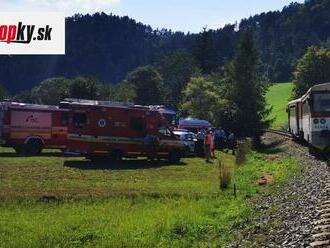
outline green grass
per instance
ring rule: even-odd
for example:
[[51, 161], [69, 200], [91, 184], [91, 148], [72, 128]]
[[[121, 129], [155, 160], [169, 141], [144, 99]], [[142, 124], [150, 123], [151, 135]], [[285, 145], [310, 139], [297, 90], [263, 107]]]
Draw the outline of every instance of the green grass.
[[293, 88], [293, 84], [291, 83], [279, 83], [281, 84], [276, 84], [272, 85], [266, 95], [266, 97], [267, 103], [273, 107], [272, 114], [271, 112], [270, 118], [275, 118], [275, 120], [272, 127], [275, 128], [280, 128], [286, 125], [287, 121], [287, 116], [286, 107], [288, 102], [291, 95], [291, 92]]
[[[9, 149], [0, 148], [0, 247], [208, 247], [223, 246], [234, 238], [233, 231], [238, 224], [243, 223], [253, 214], [247, 200], [262, 193], [268, 193], [275, 189], [300, 169], [292, 158], [281, 157], [271, 162], [268, 158], [273, 151], [262, 153], [251, 153], [246, 164], [238, 168], [233, 164], [234, 159], [232, 155], [221, 153], [222, 160], [235, 171], [231, 187], [226, 191], [219, 190], [218, 169], [217, 164], [206, 164], [203, 159], [195, 158], [184, 159], [182, 164], [177, 165], [165, 164], [153, 165], [141, 160], [137, 161], [128, 161], [115, 165], [107, 163], [90, 163], [81, 158], [69, 157], [62, 157], [52, 151], [40, 157], [18, 157]], [[273, 173], [273, 183], [264, 187], [257, 185], [256, 180], [267, 171]], [[233, 197], [233, 184], [237, 185], [237, 199]]]

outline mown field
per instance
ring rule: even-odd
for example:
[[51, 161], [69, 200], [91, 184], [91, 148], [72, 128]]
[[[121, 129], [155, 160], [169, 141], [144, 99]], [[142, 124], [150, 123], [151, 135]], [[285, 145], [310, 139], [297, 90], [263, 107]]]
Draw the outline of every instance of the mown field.
[[[260, 153], [252, 152], [248, 157], [248, 161], [240, 167], [235, 166], [233, 155], [221, 153], [220, 157], [233, 172], [232, 183], [227, 190], [219, 190], [219, 170], [217, 162], [210, 164], [199, 158], [188, 158], [176, 165], [163, 163], [151, 164], [143, 160], [127, 161], [115, 165], [108, 162], [93, 163], [77, 157], [64, 157], [55, 151], [49, 151], [38, 157], [19, 157], [10, 149], [0, 148], [0, 247], [193, 247], [221, 247], [234, 238], [233, 231], [238, 224], [245, 222], [253, 213], [248, 203], [251, 198], [270, 193], [300, 169], [293, 159], [276, 155], [280, 150], [276, 149], [266, 150]], [[273, 173], [272, 182], [265, 186], [259, 186], [256, 180], [265, 173]], [[233, 195], [233, 184], [237, 185], [237, 199]]]
[[274, 107], [270, 116], [271, 118], [275, 118], [275, 120], [273, 124], [273, 128], [283, 128], [287, 123], [287, 116], [286, 107], [290, 97], [291, 97], [291, 92], [293, 87], [293, 83], [279, 83], [281, 84], [276, 84], [272, 85], [267, 93], [266, 98], [268, 104]]

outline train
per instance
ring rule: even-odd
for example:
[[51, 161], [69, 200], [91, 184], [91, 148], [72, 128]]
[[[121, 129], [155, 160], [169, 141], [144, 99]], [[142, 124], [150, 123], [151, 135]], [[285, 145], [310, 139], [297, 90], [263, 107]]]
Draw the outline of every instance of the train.
[[288, 117], [288, 131], [297, 139], [305, 141], [311, 146], [321, 151], [326, 152], [330, 152], [330, 83], [324, 83], [312, 87], [300, 98], [289, 102], [287, 107]]

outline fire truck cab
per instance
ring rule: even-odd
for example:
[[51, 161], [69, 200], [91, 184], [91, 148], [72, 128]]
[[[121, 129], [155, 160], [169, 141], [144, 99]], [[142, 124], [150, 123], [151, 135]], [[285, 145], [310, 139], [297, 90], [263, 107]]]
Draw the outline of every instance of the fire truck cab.
[[0, 102], [0, 144], [5, 147], [11, 147], [15, 149], [17, 153], [20, 153], [26, 155], [35, 155], [40, 153], [43, 148], [49, 148], [66, 149], [67, 127], [68, 110], [60, 109], [56, 106], [37, 105], [12, 102]]
[[68, 135], [68, 150], [85, 156], [91, 159], [101, 157], [108, 157], [115, 160], [118, 160], [124, 157], [129, 158], [144, 157], [148, 157], [150, 150], [145, 141], [147, 136], [151, 136], [157, 140], [157, 158], [164, 158], [174, 162], [178, 162], [184, 153], [184, 145], [173, 133], [170, 129], [168, 123], [159, 111], [150, 109], [149, 107], [124, 104], [113, 102], [84, 100], [70, 99], [65, 99], [65, 101], [61, 102], [60, 106], [69, 110]]

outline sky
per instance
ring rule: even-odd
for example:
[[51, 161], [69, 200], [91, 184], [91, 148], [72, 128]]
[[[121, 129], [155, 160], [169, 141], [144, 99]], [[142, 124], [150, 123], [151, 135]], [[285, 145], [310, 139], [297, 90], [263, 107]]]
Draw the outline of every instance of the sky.
[[[203, 27], [207, 26], [209, 28], [215, 29], [223, 27], [226, 24], [232, 24], [250, 16], [259, 13], [274, 10], [280, 10], [285, 6], [291, 3], [294, 0], [0, 0], [0, 11], [59, 11], [64, 12], [66, 16], [70, 16], [76, 13], [83, 13], [81, 14], [100, 12], [111, 13], [122, 16], [126, 15], [140, 22], [150, 25], [154, 28], [166, 28], [175, 31], [180, 31], [196, 33], [201, 31]], [[303, 3], [305, 0], [295, 0], [295, 2]]]

